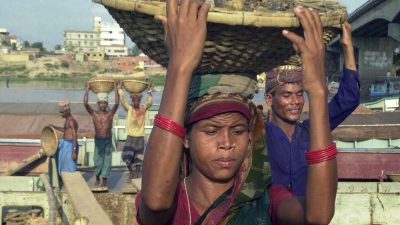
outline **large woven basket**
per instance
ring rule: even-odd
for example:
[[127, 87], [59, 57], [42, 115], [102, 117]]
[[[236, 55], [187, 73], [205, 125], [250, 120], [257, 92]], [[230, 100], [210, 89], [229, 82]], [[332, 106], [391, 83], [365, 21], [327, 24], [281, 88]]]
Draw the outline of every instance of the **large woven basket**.
[[47, 126], [43, 128], [41, 132], [41, 141], [40, 139], [42, 149], [48, 157], [49, 156], [53, 156], [56, 152], [58, 148], [58, 137], [54, 128], [50, 126]]
[[[282, 28], [287, 28], [294, 32], [301, 33], [298, 20], [294, 15], [293, 8], [297, 5], [312, 7], [319, 11], [324, 25], [325, 41], [329, 42], [334, 35], [339, 31], [340, 26], [347, 18], [346, 9], [335, 0], [265, 0], [259, 1], [245, 0], [242, 6], [240, 0], [227, 0], [223, 1], [216, 1], [208, 16], [207, 35], [204, 52], [199, 66], [195, 72], [199, 74], [214, 73], [240, 73], [254, 75], [270, 70], [278, 65], [287, 64], [286, 60], [293, 54], [292, 44], [281, 35]], [[154, 15], [166, 15], [166, 9], [165, 0], [160, 1], [144, 0], [93, 0], [98, 3], [103, 4], [132, 40], [145, 54], [166, 68], [168, 61], [167, 49], [164, 44], [164, 33], [162, 25], [154, 19]]]
[[114, 88], [114, 80], [110, 79], [94, 78], [96, 79], [91, 79], [89, 82], [90, 89], [95, 93], [110, 93]]
[[148, 86], [150, 84], [144, 81], [136, 80], [124, 80], [123, 82], [123, 86], [125, 89], [126, 90], [132, 94], [137, 94], [143, 92]]

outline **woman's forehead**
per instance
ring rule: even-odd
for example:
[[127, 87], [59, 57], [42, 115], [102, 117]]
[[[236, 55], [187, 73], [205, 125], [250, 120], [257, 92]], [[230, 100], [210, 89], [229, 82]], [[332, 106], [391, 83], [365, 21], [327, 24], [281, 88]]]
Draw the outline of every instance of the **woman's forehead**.
[[201, 124], [208, 123], [219, 123], [224, 124], [239, 123], [239, 122], [248, 124], [247, 123], [247, 118], [242, 114], [238, 112], [228, 112], [224, 113], [218, 114], [210, 118], [201, 120], [199, 121]]

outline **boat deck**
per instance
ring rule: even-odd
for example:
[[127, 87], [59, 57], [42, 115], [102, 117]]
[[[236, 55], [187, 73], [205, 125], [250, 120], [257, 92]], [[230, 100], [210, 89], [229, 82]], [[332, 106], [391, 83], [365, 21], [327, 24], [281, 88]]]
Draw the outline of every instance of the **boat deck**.
[[[109, 192], [116, 193], [136, 193], [137, 191], [137, 187], [135, 186], [135, 182], [131, 181], [131, 183], [127, 183], [126, 181], [128, 180], [129, 176], [129, 171], [125, 168], [121, 168], [117, 167], [119, 168], [113, 168], [110, 173], [110, 175], [108, 181]], [[82, 168], [78, 170], [81, 171], [82, 175], [91, 189], [95, 187], [95, 175], [93, 169], [86, 168]]]
[[[0, 129], [0, 138], [14, 138], [29, 139], [40, 138], [41, 129], [50, 123], [57, 126], [63, 126], [64, 120], [60, 115], [58, 106], [56, 104], [42, 103], [2, 103], [2, 107], [0, 107], [0, 122], [2, 129]], [[73, 116], [77, 121], [79, 126], [78, 135], [79, 139], [85, 137], [90, 138], [94, 137], [94, 128], [92, 120], [90, 116], [86, 111], [82, 104], [71, 104], [71, 112]]]

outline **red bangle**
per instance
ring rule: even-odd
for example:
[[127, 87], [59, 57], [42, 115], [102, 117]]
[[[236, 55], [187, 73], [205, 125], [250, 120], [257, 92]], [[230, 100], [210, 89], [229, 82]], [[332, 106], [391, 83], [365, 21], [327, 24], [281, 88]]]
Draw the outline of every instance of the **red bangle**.
[[323, 162], [328, 161], [336, 157], [337, 153], [336, 145], [337, 144], [333, 143], [323, 149], [312, 151], [307, 152], [306, 151], [305, 156], [307, 160], [307, 164], [310, 165]]
[[174, 134], [182, 139], [184, 139], [185, 132], [185, 128], [184, 127], [165, 117], [159, 114], [156, 114], [155, 116], [154, 125], [159, 127]]

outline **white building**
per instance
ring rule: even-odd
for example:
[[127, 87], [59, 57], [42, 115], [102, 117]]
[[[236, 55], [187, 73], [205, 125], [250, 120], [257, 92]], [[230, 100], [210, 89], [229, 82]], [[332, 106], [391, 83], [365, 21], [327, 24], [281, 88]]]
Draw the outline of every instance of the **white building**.
[[100, 17], [93, 17], [93, 32], [100, 32], [100, 45], [107, 56], [128, 56], [128, 48], [125, 44], [125, 34], [123, 30], [118, 23], [107, 22], [103, 22]]
[[11, 45], [14, 46], [15, 46], [15, 50], [20, 51], [22, 49], [22, 45], [20, 41], [18, 41], [17, 37], [15, 35], [11, 35], [9, 39]]
[[64, 30], [64, 47], [66, 52], [70, 52], [74, 53], [78, 52], [85, 53], [103, 53], [107, 56], [111, 57], [116, 56], [128, 56], [128, 48], [125, 44], [125, 34], [122, 28], [116, 23], [107, 22], [103, 22], [100, 17], [93, 17], [93, 31]]
[[20, 51], [22, 47], [22, 44], [18, 41], [17, 36], [13, 35], [9, 35], [11, 34], [5, 29], [7, 28], [0, 28], [0, 44], [1, 48], [0, 52], [4, 53], [2, 54], [7, 54], [12, 51]]
[[6, 45], [2, 44], [4, 43], [2, 42], [7, 40], [9, 36], [9, 32], [4, 28], [0, 28], [0, 54], [8, 54], [10, 51], [10, 46]]
[[102, 48], [100, 46], [100, 32], [88, 31], [66, 30], [64, 32], [64, 45], [65, 51], [70, 52], [75, 52], [92, 53], [103, 52]]

